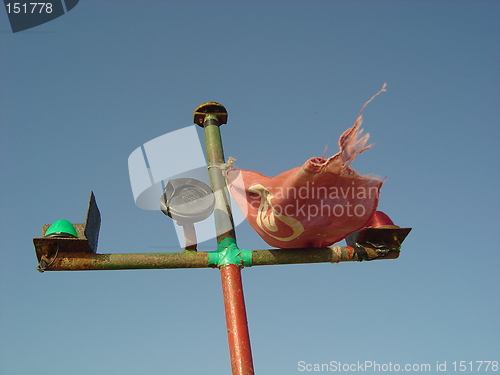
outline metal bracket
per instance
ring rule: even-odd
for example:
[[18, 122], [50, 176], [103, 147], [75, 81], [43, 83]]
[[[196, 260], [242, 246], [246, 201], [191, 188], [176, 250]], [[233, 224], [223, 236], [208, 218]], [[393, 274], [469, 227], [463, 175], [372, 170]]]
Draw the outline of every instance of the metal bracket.
[[97, 251], [98, 239], [101, 221], [100, 213], [93, 192], [91, 191], [85, 222], [81, 223], [73, 224], [78, 234], [78, 238], [44, 237], [47, 230], [51, 224], [46, 224], [42, 226], [42, 236], [33, 239], [36, 253], [39, 264], [38, 270], [42, 272], [51, 264], [52, 264], [57, 256], [60, 255], [75, 253], [82, 254], [95, 254]]

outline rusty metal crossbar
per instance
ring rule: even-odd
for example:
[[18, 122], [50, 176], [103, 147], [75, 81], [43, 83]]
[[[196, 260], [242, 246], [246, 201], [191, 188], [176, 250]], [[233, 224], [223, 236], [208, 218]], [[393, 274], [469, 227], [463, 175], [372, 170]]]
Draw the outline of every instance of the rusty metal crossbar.
[[[43, 238], [33, 238], [39, 260], [51, 265], [43, 271], [111, 270], [144, 269], [207, 268], [218, 268], [218, 264], [209, 262], [210, 252], [187, 250], [175, 253], [119, 253], [111, 254], [75, 253], [62, 252], [56, 253], [57, 245], [56, 241]], [[251, 250], [251, 266], [317, 263], [333, 263], [381, 259], [396, 259], [399, 255], [399, 251], [395, 250], [382, 257], [370, 249], [335, 246], [322, 248], [278, 249]]]

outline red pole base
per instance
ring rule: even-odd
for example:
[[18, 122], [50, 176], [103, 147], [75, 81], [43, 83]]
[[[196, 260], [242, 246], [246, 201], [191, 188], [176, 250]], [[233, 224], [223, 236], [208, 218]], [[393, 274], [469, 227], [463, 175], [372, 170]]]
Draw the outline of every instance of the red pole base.
[[241, 270], [236, 264], [229, 264], [220, 268], [223, 295], [226, 318], [232, 373], [234, 375], [253, 375], [254, 373], [248, 326], [244, 299], [241, 275]]

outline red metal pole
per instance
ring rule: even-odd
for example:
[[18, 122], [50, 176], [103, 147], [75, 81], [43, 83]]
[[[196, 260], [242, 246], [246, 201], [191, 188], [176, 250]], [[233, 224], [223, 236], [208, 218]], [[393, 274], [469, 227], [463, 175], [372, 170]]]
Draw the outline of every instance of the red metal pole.
[[220, 268], [221, 279], [227, 327], [231, 362], [232, 372], [233, 375], [253, 375], [254, 371], [246, 313], [240, 267], [234, 264], [229, 264]]

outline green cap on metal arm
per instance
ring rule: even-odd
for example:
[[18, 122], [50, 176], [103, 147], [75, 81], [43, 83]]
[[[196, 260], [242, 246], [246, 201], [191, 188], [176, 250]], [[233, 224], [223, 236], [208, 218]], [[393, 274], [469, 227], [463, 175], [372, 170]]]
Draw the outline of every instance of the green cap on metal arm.
[[44, 236], [47, 237], [62, 237], [79, 238], [75, 228], [72, 223], [67, 220], [57, 220], [48, 228]]

